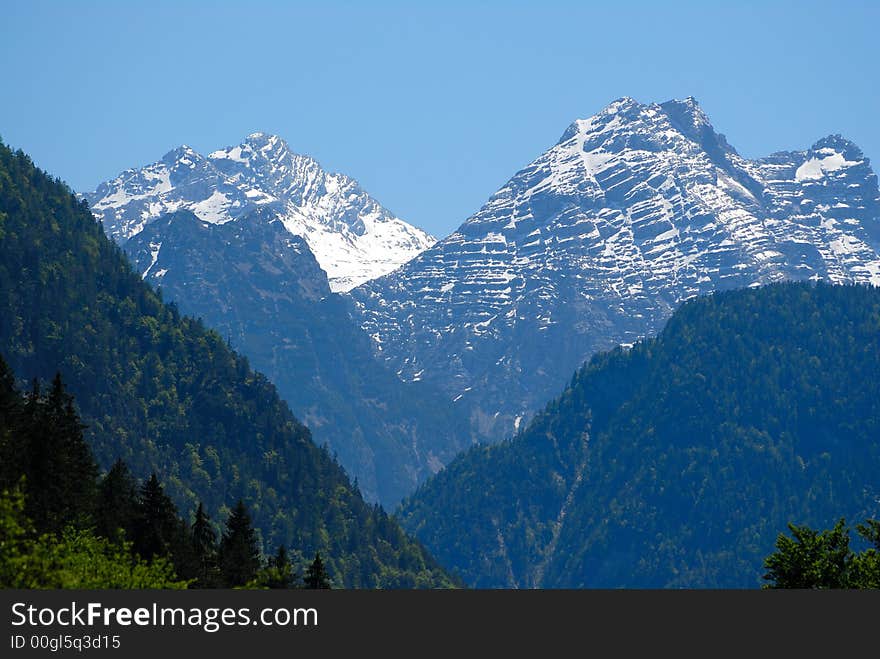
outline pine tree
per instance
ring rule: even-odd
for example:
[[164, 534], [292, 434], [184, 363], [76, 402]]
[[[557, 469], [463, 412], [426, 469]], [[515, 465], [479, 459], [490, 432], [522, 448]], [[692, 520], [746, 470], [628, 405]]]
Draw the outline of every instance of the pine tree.
[[21, 471], [25, 481], [25, 514], [31, 521], [38, 532], [49, 531], [51, 526], [50, 520], [53, 516], [49, 508], [57, 503], [60, 498], [60, 492], [56, 488], [58, 483], [51, 467], [52, 450], [39, 379], [34, 378], [22, 409], [22, 421], [18, 432], [19, 436]]
[[222, 579], [226, 587], [234, 587], [243, 586], [255, 579], [260, 568], [261, 564], [260, 552], [255, 531], [252, 525], [250, 517], [243, 501], [239, 500], [237, 505], [230, 514], [226, 523], [226, 528], [220, 544], [220, 564]]
[[0, 354], [0, 491], [13, 488], [17, 483], [23, 472], [21, 461], [20, 433], [16, 430], [20, 422], [22, 402], [21, 396], [15, 384], [14, 374]]
[[138, 507], [138, 512], [135, 525], [134, 549], [143, 559], [150, 560], [154, 558], [171, 556], [179, 546], [180, 523], [175, 506], [171, 500], [165, 493], [155, 473], [141, 486]]
[[120, 459], [111, 468], [101, 480], [98, 486], [95, 520], [97, 534], [111, 540], [115, 539], [121, 529], [126, 539], [134, 539], [139, 505], [136, 483], [126, 463]]
[[12, 424], [18, 415], [21, 402], [21, 397], [16, 387], [14, 375], [6, 362], [0, 354], [0, 428], [7, 428]]
[[194, 566], [194, 574], [185, 576], [193, 576], [196, 580], [195, 587], [207, 588], [216, 587], [219, 579], [218, 568], [218, 551], [216, 535], [209, 518], [200, 502], [197, 509], [190, 533]]
[[73, 397], [66, 392], [60, 373], [56, 373], [47, 401], [49, 418], [56, 437], [56, 460], [61, 462], [56, 471], [62, 481], [60, 485], [65, 509], [63, 516], [68, 521], [78, 521], [80, 527], [87, 527], [92, 518], [98, 469], [89, 446], [85, 440], [83, 432], [86, 426], [82, 423], [74, 406]]
[[290, 561], [286, 550], [284, 546], [280, 545], [275, 556], [269, 559], [266, 573], [265, 586], [271, 589], [287, 589], [292, 588], [297, 578]]
[[56, 374], [48, 396], [42, 396], [39, 381], [35, 379], [30, 393], [26, 399], [16, 442], [20, 446], [21, 456], [19, 468], [25, 478], [26, 512], [38, 532], [58, 533], [70, 523], [83, 529], [90, 524], [95, 492], [97, 469], [90, 449], [83, 436], [83, 426], [74, 407], [72, 397], [66, 393], [60, 374]]
[[319, 552], [317, 552], [314, 560], [309, 567], [304, 578], [304, 585], [306, 589], [331, 589], [328, 573], [325, 568]]

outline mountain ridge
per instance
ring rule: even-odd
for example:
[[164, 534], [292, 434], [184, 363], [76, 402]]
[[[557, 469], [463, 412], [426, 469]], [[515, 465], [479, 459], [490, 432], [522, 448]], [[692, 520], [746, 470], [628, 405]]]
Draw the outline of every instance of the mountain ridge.
[[416, 377], [434, 383], [456, 402], [479, 436], [490, 441], [503, 438], [564, 386], [571, 369], [595, 353], [655, 333], [683, 300], [716, 291], [788, 280], [819, 278], [834, 282], [880, 283], [880, 193], [869, 161], [851, 142], [830, 136], [817, 141], [812, 148], [748, 161], [713, 126], [694, 98], [645, 105], [623, 96], [590, 118], [573, 121], [555, 144], [512, 177], [457, 230], [397, 270], [349, 291], [358, 304], [359, 322], [376, 341], [378, 354], [407, 381]]
[[159, 161], [137, 168], [130, 168], [83, 195], [112, 238], [122, 245], [159, 216], [185, 208], [211, 224], [228, 222], [265, 205], [278, 210], [288, 231], [305, 239], [327, 273], [333, 290], [344, 291], [371, 278], [391, 271], [434, 242], [434, 237], [405, 222], [383, 207], [347, 175], [324, 171], [318, 162], [309, 156], [294, 153], [286, 142], [278, 136], [258, 132], [249, 134], [239, 145], [222, 148], [203, 156], [185, 144], [168, 151]]
[[445, 565], [457, 571], [470, 586], [493, 588], [743, 588], [760, 586], [763, 561], [788, 523], [828, 526], [840, 518], [876, 517], [880, 509], [880, 483], [875, 476], [880, 459], [880, 409], [876, 371], [880, 365], [880, 288], [863, 285], [832, 285], [820, 281], [777, 284], [717, 293], [687, 301], [674, 313], [658, 336], [598, 354], [576, 372], [562, 394], [548, 402], [518, 434], [502, 442], [477, 446], [460, 455], [407, 499], [396, 515]]

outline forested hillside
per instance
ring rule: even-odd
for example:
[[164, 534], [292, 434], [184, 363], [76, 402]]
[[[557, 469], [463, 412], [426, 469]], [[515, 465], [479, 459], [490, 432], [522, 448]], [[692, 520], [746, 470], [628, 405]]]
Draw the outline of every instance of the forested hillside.
[[332, 577], [349, 587], [448, 585], [449, 581], [433, 560], [380, 509], [365, 503], [335, 460], [311, 441], [309, 431], [295, 419], [265, 377], [251, 370], [246, 360], [231, 350], [220, 336], [164, 302], [132, 269], [119, 248], [107, 239], [85, 203], [77, 201], [71, 190], [34, 166], [26, 155], [0, 144], [0, 349], [15, 373], [50, 380], [58, 370], [76, 399], [86, 428], [85, 433], [100, 465], [105, 468], [121, 457], [139, 478], [156, 470], [180, 511], [192, 511], [200, 499], [213, 519], [225, 519], [240, 498], [250, 510], [264, 552], [280, 545], [296, 547], [308, 554], [321, 550]]
[[757, 587], [764, 572], [762, 561], [789, 522], [829, 529], [841, 516], [851, 521], [878, 517], [880, 497], [880, 290], [870, 287], [805, 283], [776, 285], [718, 294], [684, 303], [658, 337], [596, 356], [575, 374], [570, 386], [513, 439], [492, 447], [476, 447], [453, 462], [404, 503], [400, 518], [443, 562], [476, 586], [607, 587]]
[[100, 478], [72, 397], [66, 392], [60, 374], [54, 378], [46, 394], [36, 379], [25, 396], [15, 387], [15, 377], [0, 356], [0, 565], [0, 588], [236, 588], [327, 588], [332, 587], [319, 553], [310, 561], [298, 550], [279, 546], [275, 554], [264, 559], [246, 506], [240, 500], [229, 514], [221, 537], [200, 503], [190, 523], [181, 518], [155, 473], [138, 485], [124, 461], [119, 460]]

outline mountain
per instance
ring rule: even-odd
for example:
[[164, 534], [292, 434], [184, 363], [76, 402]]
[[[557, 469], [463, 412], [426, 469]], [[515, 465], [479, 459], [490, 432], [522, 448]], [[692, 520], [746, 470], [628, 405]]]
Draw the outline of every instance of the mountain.
[[296, 419], [264, 376], [250, 369], [248, 361], [229, 348], [221, 336], [168, 304], [134, 271], [120, 248], [107, 238], [84, 201], [79, 201], [69, 188], [37, 169], [27, 156], [0, 144], [0, 350], [15, 374], [47, 380], [59, 372], [78, 405], [94, 455], [105, 469], [120, 457], [140, 479], [156, 471], [180, 510], [188, 515], [201, 500], [214, 521], [224, 519], [239, 499], [243, 499], [259, 532], [262, 550], [269, 555], [280, 543], [309, 556], [320, 551], [332, 576], [348, 587], [449, 586], [450, 578], [380, 507], [366, 503], [338, 463], [312, 441], [309, 430]]
[[184, 145], [167, 153], [160, 161], [139, 169], [128, 169], [113, 179], [99, 185], [95, 191], [83, 195], [111, 238], [122, 245], [160, 215], [187, 209], [206, 222], [220, 224], [248, 215], [257, 208], [271, 207], [281, 215], [283, 225], [290, 233], [304, 238], [329, 277], [332, 291], [343, 291], [395, 269], [435, 242], [431, 236], [396, 217], [372, 198], [352, 179], [344, 175], [325, 172], [313, 158], [292, 152], [285, 141], [274, 135], [255, 133], [236, 146], [218, 150], [205, 157]]
[[307, 424], [316, 443], [329, 445], [366, 498], [394, 508], [416, 486], [471, 443], [466, 423], [454, 416], [450, 401], [421, 382], [405, 383], [374, 357], [370, 337], [352, 321], [351, 300], [331, 292], [326, 276], [305, 241], [286, 230], [282, 214], [265, 205], [229, 222], [211, 225], [184, 209], [155, 219], [124, 244], [138, 272], [185, 313], [203, 319], [273, 382], [296, 416]]
[[378, 352], [404, 380], [420, 379], [442, 388], [485, 440], [497, 440], [509, 435], [545, 401], [561, 392], [572, 370], [596, 352], [655, 333], [684, 300], [711, 292], [788, 280], [821, 279], [837, 283], [854, 282], [880, 284], [880, 191], [869, 161], [854, 144], [838, 136], [823, 138], [807, 151], [780, 153], [755, 161], [742, 158], [712, 126], [694, 98], [647, 105], [623, 97], [589, 119], [575, 121], [556, 144], [515, 175], [452, 234], [395, 271], [352, 290], [364, 329], [376, 340]]
[[672, 316], [658, 337], [598, 355], [577, 372], [562, 395], [551, 402], [513, 440], [469, 450], [424, 485], [403, 506], [398, 517], [447, 566], [458, 571], [467, 582], [478, 587], [649, 587], [749, 588], [761, 585], [762, 563], [789, 522], [830, 529], [839, 519], [860, 520], [880, 515], [880, 289], [866, 286], [836, 286], [820, 282], [777, 284], [716, 294], [687, 302]]

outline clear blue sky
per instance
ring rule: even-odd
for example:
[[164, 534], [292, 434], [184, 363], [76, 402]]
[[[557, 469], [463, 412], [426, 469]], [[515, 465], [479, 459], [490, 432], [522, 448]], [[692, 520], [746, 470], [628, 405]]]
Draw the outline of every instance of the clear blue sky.
[[52, 2], [4, 0], [0, 30], [0, 137], [30, 153], [38, 164], [83, 191], [126, 168], [151, 162], [183, 142], [204, 153], [237, 142], [254, 130], [278, 133], [297, 151], [315, 156], [326, 168], [348, 173], [395, 213], [441, 237], [451, 232], [510, 176], [558, 139], [571, 120], [590, 115], [624, 94], [645, 102], [695, 95], [716, 126], [743, 155], [753, 157], [784, 149], [804, 148], [826, 134], [839, 132], [858, 143], [870, 158], [880, 159], [880, 2], [553, 2], [511, 3], [439, 2], [151, 2]]

